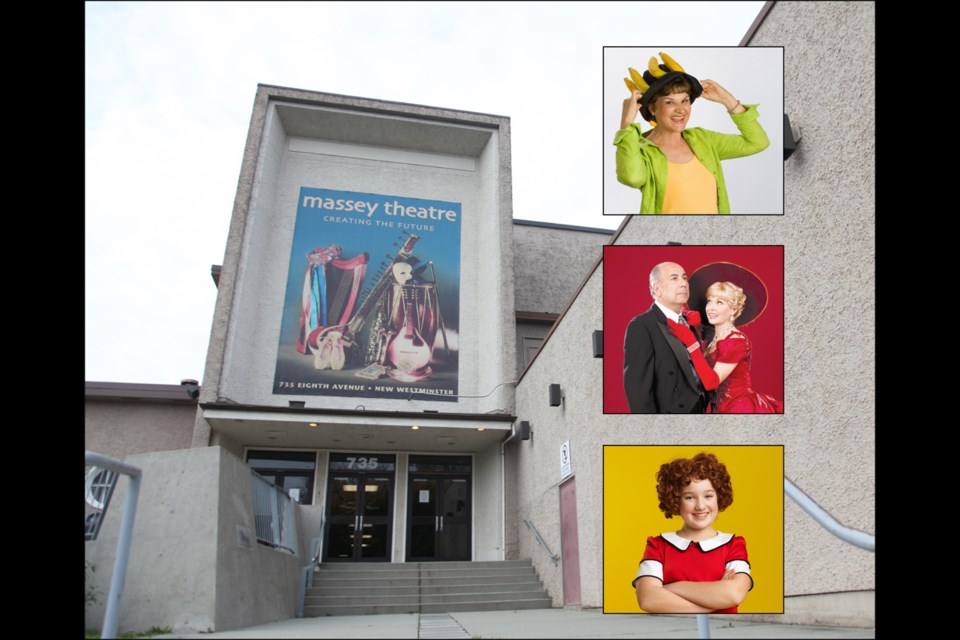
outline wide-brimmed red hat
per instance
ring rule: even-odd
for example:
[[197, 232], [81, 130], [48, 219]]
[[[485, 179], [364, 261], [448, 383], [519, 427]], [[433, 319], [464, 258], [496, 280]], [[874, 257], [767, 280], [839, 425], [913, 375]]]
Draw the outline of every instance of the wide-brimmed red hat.
[[767, 288], [761, 279], [753, 272], [737, 264], [728, 262], [715, 262], [699, 267], [688, 279], [690, 295], [688, 305], [691, 310], [700, 311], [706, 320], [706, 291], [713, 284], [717, 282], [730, 282], [742, 288], [746, 296], [743, 311], [734, 322], [737, 327], [742, 327], [748, 324], [760, 316], [767, 305], [768, 297]]

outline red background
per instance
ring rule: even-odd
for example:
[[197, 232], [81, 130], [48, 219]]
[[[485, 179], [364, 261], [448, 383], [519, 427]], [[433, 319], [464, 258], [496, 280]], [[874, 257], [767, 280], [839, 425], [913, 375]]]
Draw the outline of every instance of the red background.
[[[627, 324], [633, 317], [648, 310], [653, 303], [649, 290], [649, 273], [659, 262], [670, 261], [680, 264], [690, 277], [698, 268], [713, 262], [732, 262], [756, 274], [766, 285], [768, 300], [762, 314], [743, 328], [743, 332], [751, 340], [753, 347], [751, 374], [753, 390], [784, 399], [783, 362], [784, 310], [783, 305], [783, 275], [784, 259], [783, 246], [673, 246], [617, 245], [603, 247], [603, 320], [604, 342], [603, 383], [603, 413], [630, 413], [623, 387], [623, 339]], [[694, 309], [701, 313], [703, 323], [707, 324], [705, 309]]]

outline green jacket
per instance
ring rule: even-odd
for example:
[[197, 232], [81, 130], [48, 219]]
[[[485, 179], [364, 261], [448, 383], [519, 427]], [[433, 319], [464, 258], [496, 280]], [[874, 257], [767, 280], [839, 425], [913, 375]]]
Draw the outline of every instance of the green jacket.
[[[729, 114], [740, 131], [740, 135], [720, 133], [697, 127], [684, 130], [682, 135], [695, 155], [714, 176], [717, 184], [718, 212], [722, 214], [730, 214], [730, 208], [720, 160], [748, 156], [759, 152], [769, 147], [769, 139], [758, 121], [757, 105], [744, 105], [746, 112], [739, 114]], [[628, 186], [640, 189], [642, 194], [640, 214], [662, 213], [668, 166], [666, 157], [659, 147], [646, 139], [653, 130], [642, 133], [637, 122], [615, 133], [614, 144], [617, 148], [616, 165], [618, 181]]]

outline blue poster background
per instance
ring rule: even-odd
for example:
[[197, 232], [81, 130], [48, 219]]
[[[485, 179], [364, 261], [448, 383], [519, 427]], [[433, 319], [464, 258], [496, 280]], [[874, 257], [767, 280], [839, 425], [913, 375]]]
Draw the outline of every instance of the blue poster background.
[[[283, 309], [273, 392], [278, 394], [405, 398], [456, 401], [458, 390], [458, 352], [461, 203], [368, 193], [300, 187]], [[317, 255], [336, 255], [340, 261], [355, 261], [363, 254], [370, 256], [359, 293], [347, 324], [360, 330], [351, 333], [333, 317], [325, 317], [319, 299], [334, 299], [336, 278], [345, 273], [352, 276], [346, 269], [332, 273], [332, 266], [316, 267]], [[403, 287], [393, 266], [404, 243], [413, 243], [406, 273], [412, 275]], [[405, 338], [429, 360], [428, 364], [404, 362], [401, 345]], [[323, 344], [340, 344], [339, 334], [347, 336], [339, 369], [330, 365], [330, 349]], [[322, 327], [312, 334], [314, 340], [305, 340], [304, 324]]]

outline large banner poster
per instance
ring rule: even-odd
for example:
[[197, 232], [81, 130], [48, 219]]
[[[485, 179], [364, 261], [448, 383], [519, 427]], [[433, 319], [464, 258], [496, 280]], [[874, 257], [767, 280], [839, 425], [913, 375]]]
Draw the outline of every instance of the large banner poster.
[[458, 389], [459, 272], [461, 203], [386, 195], [301, 187], [290, 259], [273, 392], [279, 394], [346, 396], [457, 401]]

